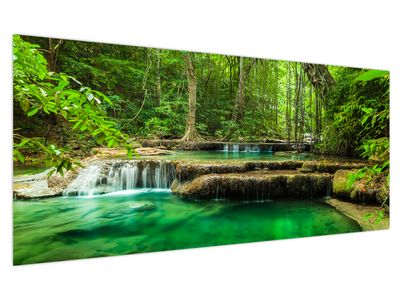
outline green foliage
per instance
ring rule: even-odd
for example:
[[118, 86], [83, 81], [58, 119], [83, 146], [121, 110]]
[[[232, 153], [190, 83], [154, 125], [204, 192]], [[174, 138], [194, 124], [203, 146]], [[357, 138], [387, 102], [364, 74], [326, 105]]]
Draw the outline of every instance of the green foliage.
[[[211, 139], [261, 141], [273, 138], [294, 140], [294, 127], [301, 142], [303, 133], [310, 133], [318, 138], [317, 149], [334, 154], [355, 155], [379, 161], [381, 168], [389, 153], [389, 75], [387, 71], [357, 69], [331, 66], [329, 70], [335, 80], [335, 84], [328, 95], [321, 99], [303, 70], [304, 65], [298, 63], [246, 58], [242, 58], [244, 77], [244, 115], [239, 121], [233, 121], [233, 113], [238, 95], [240, 61], [239, 57], [197, 53], [192, 57], [197, 81], [197, 97], [196, 126], [201, 135]], [[38, 47], [18, 39], [14, 42], [20, 44], [15, 49], [15, 67], [15, 99], [28, 117], [40, 119], [53, 114], [69, 121], [83, 139], [93, 134], [97, 143], [113, 146], [124, 143], [125, 134], [135, 137], [168, 138], [179, 138], [185, 132], [188, 96], [186, 71], [182, 51], [177, 51], [74, 41], [65, 40], [58, 50], [56, 68], [62, 72], [48, 74], [46, 59]], [[40, 49], [49, 50], [48, 38], [23, 38], [41, 45]], [[16, 127], [28, 128], [31, 124], [21, 124], [17, 122]]]
[[388, 153], [388, 146], [385, 151], [384, 146], [385, 137], [388, 142], [389, 128], [389, 72], [373, 70], [365, 71], [354, 69], [348, 69], [340, 68], [335, 72], [336, 82], [335, 87], [329, 96], [329, 105], [326, 109], [325, 118], [325, 127], [322, 136], [323, 136], [322, 143], [319, 144], [319, 148], [325, 151], [337, 154], [358, 155], [362, 154], [366, 158], [383, 158], [377, 153], [373, 154], [369, 152], [375, 149], [384, 151]]
[[374, 212], [369, 213], [365, 215], [364, 216], [364, 220], [369, 221], [373, 224], [377, 224], [381, 222], [385, 215], [385, 213], [384, 209], [380, 209]]
[[183, 108], [185, 103], [182, 98], [183, 102], [178, 100], [173, 102], [165, 101], [162, 102], [160, 107], [156, 107], [154, 110], [154, 116], [147, 120], [143, 129], [142, 133], [146, 136], [150, 137], [165, 138], [177, 137], [182, 136], [185, 130], [185, 118], [186, 112]]
[[357, 81], [369, 81], [377, 78], [381, 78], [389, 75], [389, 73], [388, 71], [376, 70], [370, 70], [365, 72], [356, 78]]
[[[40, 114], [57, 116], [64, 119], [72, 124], [72, 129], [81, 132], [85, 132], [93, 136], [99, 144], [106, 144], [110, 146], [122, 145], [128, 148], [127, 137], [116, 128], [115, 122], [109, 120], [107, 115], [100, 106], [104, 102], [111, 104], [110, 100], [103, 93], [84, 86], [73, 77], [62, 73], [47, 72], [47, 61], [38, 49], [38, 45], [33, 45], [23, 40], [20, 36], [16, 35], [14, 39], [13, 56], [14, 62], [13, 66], [14, 72], [14, 99], [29, 118]], [[49, 156], [56, 166], [57, 171], [61, 172], [72, 167], [72, 162], [69, 158], [53, 145], [45, 146], [43, 141], [40, 137], [28, 139], [18, 134], [14, 134], [14, 160], [25, 161], [22, 151], [29, 149], [41, 150]]]

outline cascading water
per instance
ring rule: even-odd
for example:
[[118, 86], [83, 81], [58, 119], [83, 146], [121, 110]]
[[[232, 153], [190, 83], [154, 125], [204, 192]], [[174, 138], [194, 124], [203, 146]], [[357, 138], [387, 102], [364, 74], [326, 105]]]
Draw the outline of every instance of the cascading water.
[[99, 194], [125, 190], [130, 190], [138, 188], [170, 188], [171, 185], [175, 178], [175, 168], [171, 162], [163, 161], [117, 161], [112, 164], [105, 164], [101, 166], [91, 166], [81, 171], [79, 175], [64, 191], [64, 195], [78, 195], [78, 196]]
[[116, 165], [114, 164], [111, 168], [108, 177], [104, 180], [101, 181], [104, 182], [108, 185], [111, 186], [112, 190], [123, 190], [132, 189], [136, 187], [138, 182], [138, 178], [139, 172], [138, 166], [130, 164]]
[[142, 186], [145, 187], [151, 187], [151, 178], [149, 170], [149, 166], [147, 165], [146, 165], [143, 170], [142, 173]]
[[[259, 145], [246, 145], [242, 146], [238, 144], [228, 145], [230, 144], [224, 144], [222, 151], [225, 152], [230, 152], [234, 153], [243, 152], [261, 152], [260, 147]], [[242, 151], [241, 149], [242, 147]]]
[[271, 144], [266, 147], [265, 152], [271, 152], [272, 154], [273, 150], [273, 145]]
[[83, 169], [79, 174], [77, 178], [64, 190], [64, 195], [77, 195], [75, 196], [92, 195], [97, 194], [97, 185], [101, 170], [100, 166], [96, 165], [92, 165], [87, 168]]
[[246, 145], [244, 151], [247, 152], [260, 152], [260, 147], [257, 145]]

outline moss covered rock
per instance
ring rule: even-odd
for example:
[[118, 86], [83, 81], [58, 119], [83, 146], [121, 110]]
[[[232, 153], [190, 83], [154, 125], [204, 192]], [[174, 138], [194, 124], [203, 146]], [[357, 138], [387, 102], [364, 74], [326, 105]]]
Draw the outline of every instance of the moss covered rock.
[[364, 162], [338, 162], [326, 160], [322, 160], [324, 161], [307, 161], [303, 163], [302, 168], [306, 170], [309, 170], [313, 172], [329, 173], [333, 174], [338, 170], [348, 170], [359, 169], [369, 165], [368, 163]]
[[172, 187], [173, 193], [189, 198], [204, 199], [226, 198], [230, 199], [247, 200], [254, 200], [273, 199], [287, 197], [313, 197], [327, 195], [331, 188], [331, 183], [332, 175], [328, 174], [303, 174], [297, 171], [292, 170], [280, 171], [282, 170], [268, 171], [255, 171], [242, 173], [214, 174], [209, 174], [200, 176], [191, 181], [182, 182], [177, 179], [173, 182]]
[[377, 196], [379, 192], [378, 188], [367, 186], [363, 180], [354, 182], [353, 184], [349, 185], [349, 176], [356, 173], [359, 170], [339, 170], [334, 174], [333, 181], [333, 195], [339, 198], [348, 200], [352, 202], [359, 203], [378, 203]]
[[295, 170], [301, 167], [303, 163], [300, 161], [254, 161], [250, 162], [221, 163], [215, 162], [210, 163], [204, 162], [175, 162], [177, 178], [182, 182], [187, 181], [193, 180], [197, 177], [208, 174], [215, 174], [238, 173], [243, 173], [251, 171], [264, 169], [265, 170]]

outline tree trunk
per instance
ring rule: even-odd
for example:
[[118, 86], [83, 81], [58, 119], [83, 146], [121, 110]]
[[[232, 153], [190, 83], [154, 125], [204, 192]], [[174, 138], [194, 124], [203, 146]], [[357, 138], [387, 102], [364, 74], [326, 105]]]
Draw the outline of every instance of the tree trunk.
[[59, 41], [55, 44], [57, 45], [53, 45], [53, 40], [52, 38], [48, 38], [48, 56], [47, 54], [48, 60], [48, 68], [50, 72], [56, 72], [57, 70], [57, 59], [58, 51], [63, 42], [63, 40], [57, 40]]
[[296, 146], [297, 148], [298, 138], [298, 108], [300, 88], [300, 77], [298, 73], [297, 62], [295, 65], [295, 70], [296, 86], [294, 108], [295, 108], [294, 119], [294, 138]]
[[300, 91], [300, 102], [299, 100], [300, 106], [300, 112], [301, 116], [300, 125], [300, 131], [301, 147], [302, 145], [301, 149], [303, 149], [304, 139], [304, 135], [305, 117], [305, 110], [304, 91], [304, 86], [305, 88], [304, 79], [304, 72], [305, 71], [301, 70], [301, 79], [300, 84], [301, 82]]
[[189, 54], [185, 54], [184, 57], [186, 65], [187, 78], [188, 82], [188, 105], [189, 107], [186, 125], [186, 131], [184, 135], [181, 140], [184, 141], [198, 141], [202, 139], [198, 133], [196, 127], [195, 128], [196, 122], [196, 78], [193, 66], [192, 61]]
[[161, 83], [160, 64], [160, 50], [158, 49], [156, 49], [156, 101], [155, 106], [158, 107], [161, 105]]
[[305, 71], [309, 80], [313, 86], [319, 93], [320, 96], [323, 100], [335, 82], [326, 65], [314, 64], [302, 63], [303, 68]]
[[290, 143], [291, 137], [291, 69], [290, 64], [291, 63], [287, 62], [287, 82], [286, 101], [286, 125], [287, 139], [288, 143]]
[[279, 130], [278, 129], [278, 124], [279, 106], [279, 63], [277, 62], [275, 62], [275, 73], [276, 83], [275, 98], [275, 131]]
[[245, 101], [245, 81], [255, 61], [253, 58], [252, 62], [245, 69], [244, 66], [244, 59], [243, 57], [239, 57], [239, 80], [237, 98], [236, 96], [234, 108], [232, 116], [232, 120], [235, 121], [239, 122], [243, 120], [244, 119]]
[[321, 131], [321, 122], [320, 117], [321, 119], [320, 107], [319, 98], [317, 93], [316, 92], [315, 99], [315, 130], [317, 138], [317, 140], [319, 140]]
[[235, 121], [239, 121], [243, 120], [244, 114], [244, 78], [243, 61], [243, 57], [239, 57], [239, 77], [238, 92], [235, 100], [235, 104], [232, 119]]

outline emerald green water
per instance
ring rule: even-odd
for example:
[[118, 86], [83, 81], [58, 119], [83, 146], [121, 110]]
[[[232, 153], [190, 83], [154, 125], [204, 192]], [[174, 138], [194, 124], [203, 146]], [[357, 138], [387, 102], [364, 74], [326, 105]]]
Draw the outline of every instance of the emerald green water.
[[[270, 152], [247, 152], [243, 151], [237, 152], [211, 151], [189, 151], [179, 150], [170, 155], [158, 156], [157, 159], [180, 160], [187, 160], [194, 161], [192, 160], [207, 161], [218, 161], [222, 160], [227, 161], [242, 161], [249, 160], [254, 161], [265, 160], [272, 161], [295, 160], [309, 160], [317, 158], [315, 155], [306, 152], [302, 153], [294, 153], [290, 152], [278, 154]], [[148, 157], [143, 157], [143, 159], [148, 159]]]
[[341, 214], [334, 209], [318, 201], [286, 199], [262, 202], [243, 202], [239, 203], [218, 201], [208, 202], [187, 202], [172, 194], [170, 190], [138, 189], [139, 190], [121, 192], [92, 197], [63, 197], [51, 198], [38, 201], [14, 201], [14, 265], [126, 254], [228, 244], [282, 239], [362, 231], [355, 222]]

